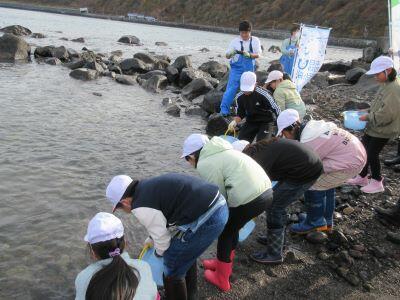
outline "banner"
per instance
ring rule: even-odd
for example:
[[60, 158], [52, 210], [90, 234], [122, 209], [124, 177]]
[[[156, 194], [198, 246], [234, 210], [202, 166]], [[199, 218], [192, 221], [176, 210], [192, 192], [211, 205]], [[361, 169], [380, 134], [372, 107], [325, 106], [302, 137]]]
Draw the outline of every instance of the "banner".
[[299, 92], [312, 78], [320, 69], [324, 61], [327, 44], [331, 28], [323, 28], [305, 25], [301, 25], [301, 33], [299, 41], [299, 48], [296, 54], [292, 75], [292, 78], [296, 85]]
[[399, 72], [400, 62], [400, 0], [390, 0], [389, 13], [389, 17], [390, 39], [390, 48], [393, 49], [393, 57], [395, 69]]

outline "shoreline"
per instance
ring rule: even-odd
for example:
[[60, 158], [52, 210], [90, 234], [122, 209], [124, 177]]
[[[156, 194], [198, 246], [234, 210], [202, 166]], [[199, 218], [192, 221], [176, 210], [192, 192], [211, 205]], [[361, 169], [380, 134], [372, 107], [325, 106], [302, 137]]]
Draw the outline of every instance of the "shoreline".
[[[213, 32], [229, 34], [237, 34], [237, 29], [233, 28], [208, 26], [206, 25], [188, 24], [163, 21], [155, 21], [157, 22], [142, 20], [130, 20], [123, 16], [117, 16], [91, 13], [81, 14], [79, 9], [54, 7], [35, 5], [21, 3], [1, 2], [0, 0], [0, 7], [5, 8], [25, 10], [59, 14], [93, 18], [134, 23], [144, 24], [158, 26], [179, 28]], [[328, 46], [356, 48], [377, 47], [378, 45], [378, 40], [370, 40], [350, 38], [341, 38], [330, 36], [328, 42]], [[274, 30], [253, 30], [254, 35], [263, 38], [282, 40], [289, 37], [289, 33], [287, 31], [279, 30]]]

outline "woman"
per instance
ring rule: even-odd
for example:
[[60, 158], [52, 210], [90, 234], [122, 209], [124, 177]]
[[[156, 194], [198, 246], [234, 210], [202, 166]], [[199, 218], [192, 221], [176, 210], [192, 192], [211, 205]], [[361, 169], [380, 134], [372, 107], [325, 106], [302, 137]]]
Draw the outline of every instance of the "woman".
[[[381, 175], [381, 169], [379, 155], [382, 150], [389, 140], [398, 137], [400, 130], [400, 84], [392, 59], [385, 56], [380, 56], [373, 61], [370, 70], [365, 74], [375, 75], [375, 79], [382, 84], [378, 97], [373, 101], [368, 114], [360, 116], [360, 121], [368, 121], [362, 141], [367, 151], [367, 163], [359, 175], [355, 178], [348, 181], [349, 184], [362, 186], [361, 190], [366, 193], [376, 193], [384, 191], [383, 178]], [[371, 179], [368, 178], [368, 170], [371, 169]]]
[[284, 230], [286, 223], [287, 214], [286, 209], [290, 204], [297, 200], [312, 186], [322, 173], [323, 169], [322, 163], [319, 157], [311, 149], [297, 141], [273, 138], [269, 140], [263, 140], [254, 144], [246, 146], [243, 152], [251, 157], [262, 166], [270, 179], [279, 182], [274, 186], [273, 199], [272, 203], [267, 209], [267, 236], [259, 239], [261, 243], [267, 245], [267, 251], [252, 254], [250, 257], [257, 262], [265, 264], [273, 264], [283, 262], [282, 253], [284, 238]]
[[218, 238], [217, 251], [217, 259], [207, 260], [203, 261], [203, 265], [206, 270], [204, 275], [207, 281], [215, 285], [223, 291], [230, 290], [229, 278], [232, 272], [232, 266], [234, 255], [234, 251], [238, 242], [239, 230], [250, 220], [264, 212], [266, 207], [267, 202], [272, 200], [272, 195], [271, 182], [265, 172], [254, 160], [240, 152], [233, 149], [230, 143], [219, 137], [213, 137], [210, 141], [205, 135], [199, 134], [192, 134], [185, 140], [183, 148], [183, 157], [197, 170], [202, 178], [218, 186], [222, 194], [226, 197], [229, 208], [229, 219], [222, 233]]
[[150, 267], [146, 262], [130, 258], [129, 254], [124, 251], [126, 244], [124, 237], [124, 230], [121, 220], [109, 213], [100, 212], [93, 217], [89, 223], [86, 234], [84, 239], [88, 244], [91, 256], [95, 261], [78, 274], [75, 283], [77, 300], [100, 300], [117, 299], [121, 300], [144, 299], [154, 300], [159, 298], [156, 285], [153, 280]]
[[334, 123], [321, 120], [311, 120], [300, 123], [300, 117], [297, 110], [289, 109], [282, 112], [277, 120], [278, 128], [278, 136], [282, 134], [285, 138], [298, 140], [313, 149], [319, 156], [322, 161], [324, 172], [310, 190], [305, 193], [305, 201], [307, 212], [307, 216], [305, 220], [300, 223], [293, 224], [290, 229], [294, 233], [304, 234], [311, 231], [316, 230], [332, 229], [333, 223], [333, 216], [335, 205], [335, 193], [334, 189], [344, 183], [349, 179], [358, 174], [365, 164], [366, 160], [366, 155], [364, 147], [356, 137], [343, 129], [337, 127]]

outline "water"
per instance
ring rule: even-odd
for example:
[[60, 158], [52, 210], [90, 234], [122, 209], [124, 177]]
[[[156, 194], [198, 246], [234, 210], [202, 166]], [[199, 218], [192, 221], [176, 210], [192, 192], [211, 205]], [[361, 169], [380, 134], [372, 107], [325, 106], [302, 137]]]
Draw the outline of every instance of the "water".
[[[111, 211], [104, 195], [106, 184], [113, 175], [124, 173], [138, 178], [152, 176], [171, 171], [194, 173], [179, 157], [183, 140], [187, 135], [204, 129], [204, 121], [195, 117], [174, 118], [164, 113], [160, 103], [164, 95], [149, 94], [139, 87], [119, 85], [106, 78], [87, 83], [71, 79], [66, 68], [34, 63], [26, 64], [0, 64], [0, 287], [0, 299], [66, 299], [74, 297], [74, 280], [78, 272], [88, 264], [83, 239], [88, 221], [97, 211]], [[78, 50], [84, 45], [60, 40], [61, 37], [71, 38], [84, 37], [86, 41], [85, 46], [98, 52], [108, 52], [119, 49], [128, 57], [139, 51], [151, 51], [176, 57], [183, 54], [192, 54], [193, 61], [196, 66], [212, 57], [223, 62], [217, 55], [223, 53], [232, 35], [162, 27], [7, 9], [0, 8], [0, 27], [19, 24], [46, 35], [46, 39], [26, 39], [31, 43], [39, 45], [63, 45]], [[142, 227], [134, 223], [132, 217], [121, 215], [126, 229], [130, 253], [137, 254], [146, 235]], [[358, 58], [361, 51], [352, 49], [328, 48], [328, 60]], [[121, 45], [115, 42], [124, 34], [135, 34], [142, 40], [144, 46], [136, 47]], [[280, 55], [268, 53], [262, 60], [262, 67]], [[278, 45], [279, 41], [262, 39], [263, 46]], [[156, 41], [166, 41], [169, 47], [153, 46]], [[210, 49], [210, 53], [199, 53], [204, 46]], [[103, 97], [94, 96], [92, 92], [101, 92]]]

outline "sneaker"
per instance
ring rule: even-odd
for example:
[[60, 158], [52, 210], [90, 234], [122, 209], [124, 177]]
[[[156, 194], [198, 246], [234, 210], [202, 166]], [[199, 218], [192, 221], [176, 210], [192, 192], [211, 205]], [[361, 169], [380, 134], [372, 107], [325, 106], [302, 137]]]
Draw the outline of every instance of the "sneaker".
[[383, 177], [380, 181], [373, 179], [371, 179], [369, 184], [361, 188], [361, 191], [365, 193], [371, 193], [369, 194], [383, 192], [384, 190], [383, 181]]
[[303, 221], [303, 222], [292, 224], [292, 226], [290, 228], [290, 232], [293, 233], [303, 235], [301, 234], [306, 234], [313, 231], [327, 231], [328, 229], [327, 225], [315, 226], [314, 226], [307, 224]]
[[256, 252], [258, 253], [251, 254], [250, 257], [253, 260], [259, 263], [264, 264], [268, 264], [272, 265], [277, 264], [281, 264], [283, 261], [283, 259], [281, 255], [273, 256], [268, 254], [268, 252]]
[[357, 175], [357, 176], [351, 179], [347, 180], [347, 184], [351, 185], [366, 186], [369, 184], [369, 180], [368, 175], [364, 177], [362, 177], [359, 175]]
[[[298, 214], [299, 221], [300, 223], [307, 219], [307, 213], [305, 212], [303, 212]], [[327, 223], [326, 228], [327, 226], [326, 232], [332, 232], [333, 228], [332, 220], [330, 224], [327, 220]], [[261, 242], [257, 240], [260, 244]]]

